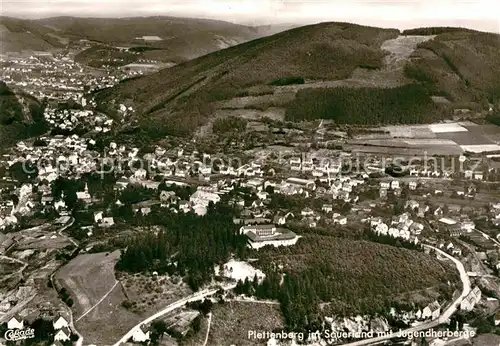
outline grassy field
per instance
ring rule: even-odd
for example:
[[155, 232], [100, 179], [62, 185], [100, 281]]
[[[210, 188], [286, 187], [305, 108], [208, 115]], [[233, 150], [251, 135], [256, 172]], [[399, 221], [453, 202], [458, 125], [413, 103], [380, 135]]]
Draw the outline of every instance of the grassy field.
[[[218, 304], [214, 306], [211, 326], [207, 345], [229, 346], [230, 345], [262, 345], [266, 340], [254, 340], [248, 337], [248, 331], [271, 331], [283, 329], [284, 324], [279, 305], [265, 304], [249, 302], [226, 302], [223, 304]], [[184, 344], [193, 346], [202, 344], [206, 334], [206, 318], [199, 332]]]
[[[119, 252], [117, 251], [108, 255], [101, 253], [80, 255], [63, 267], [56, 275], [58, 282], [67, 289], [74, 302], [73, 311], [76, 328], [85, 336], [86, 342], [101, 345], [112, 344], [124, 334], [142, 318], [122, 307], [121, 304], [126, 298], [121, 286], [115, 279], [114, 266], [119, 257]], [[99, 303], [95, 308], [82, 318], [78, 319], [97, 303]], [[99, 302], [105, 296], [107, 297]]]

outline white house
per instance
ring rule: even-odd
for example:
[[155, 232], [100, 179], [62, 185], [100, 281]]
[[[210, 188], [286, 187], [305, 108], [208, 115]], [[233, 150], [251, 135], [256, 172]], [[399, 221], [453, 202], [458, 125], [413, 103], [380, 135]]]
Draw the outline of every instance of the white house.
[[472, 311], [474, 307], [481, 299], [481, 293], [480, 288], [476, 286], [462, 301], [460, 305], [460, 309], [464, 311]]
[[438, 318], [440, 315], [440, 304], [436, 301], [434, 301], [434, 302], [425, 307], [422, 312], [422, 319], [427, 319], [429, 318], [433, 320]]
[[396, 190], [394, 189], [398, 189], [400, 188], [400, 184], [399, 180], [392, 180], [390, 184], [391, 189]]
[[80, 191], [75, 194], [77, 194], [77, 198], [78, 200], [82, 200], [83, 202], [88, 203], [91, 201], [91, 197], [88, 190], [88, 186], [86, 183], [85, 188], [86, 189], [82, 192], [80, 192]]
[[104, 219], [103, 217], [99, 226], [102, 227], [110, 227], [114, 225], [115, 224], [114, 219], [113, 217], [105, 217]]
[[347, 219], [346, 217], [336, 213], [336, 214], [333, 215], [333, 222], [336, 224], [342, 225], [346, 225], [347, 223]]
[[390, 185], [390, 183], [388, 182], [380, 182], [380, 188], [383, 189], [389, 189]]
[[144, 342], [150, 339], [150, 334], [145, 325], [141, 325], [140, 327], [135, 328], [132, 336], [132, 340], [135, 342]]
[[145, 179], [147, 175], [147, 171], [141, 167], [134, 172], [134, 177], [138, 179]]
[[10, 329], [23, 329], [24, 327], [24, 323], [22, 319], [14, 317], [12, 317], [8, 322], [7, 324], [7, 328]]
[[68, 327], [63, 327], [63, 328], [58, 330], [54, 337], [54, 340], [57, 341], [66, 341], [70, 340], [71, 332]]
[[219, 202], [220, 201], [220, 197], [218, 194], [211, 192], [200, 190], [198, 190], [190, 196], [190, 202], [195, 205], [202, 205], [206, 207], [208, 207], [209, 203], [212, 202], [215, 204]]
[[53, 326], [55, 330], [57, 330], [61, 329], [65, 327], [68, 328], [69, 326], [68, 322], [61, 316], [58, 319], [53, 322]]

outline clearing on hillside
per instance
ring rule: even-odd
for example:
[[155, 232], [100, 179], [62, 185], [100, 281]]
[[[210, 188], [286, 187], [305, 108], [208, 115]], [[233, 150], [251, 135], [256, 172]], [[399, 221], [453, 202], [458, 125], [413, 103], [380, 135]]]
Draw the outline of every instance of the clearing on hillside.
[[214, 306], [210, 332], [207, 344], [224, 346], [235, 345], [261, 345], [268, 340], [257, 339], [249, 336], [249, 331], [277, 331], [284, 328], [284, 321], [280, 310], [280, 306], [276, 304], [269, 304], [249, 302], [238, 302], [230, 301], [223, 304], [218, 304]]
[[[76, 329], [85, 336], [86, 344], [109, 345], [115, 342], [141, 319], [138, 315], [133, 314], [120, 305], [127, 299], [120, 284], [115, 278], [114, 267], [119, 258], [119, 250], [109, 254], [104, 253], [88, 254], [79, 255], [62, 268], [56, 275], [57, 282], [66, 288], [74, 303], [72, 308]], [[89, 312], [80, 319], [79, 319], [85, 312]]]

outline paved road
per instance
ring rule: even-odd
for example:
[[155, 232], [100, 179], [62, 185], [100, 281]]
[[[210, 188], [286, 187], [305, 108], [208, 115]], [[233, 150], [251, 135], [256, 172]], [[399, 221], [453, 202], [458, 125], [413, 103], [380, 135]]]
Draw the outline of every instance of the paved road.
[[[495, 239], [495, 238], [490, 236], [482, 231], [478, 229], [475, 230], [477, 231], [483, 235], [486, 238], [492, 241], [496, 246], [500, 248], [500, 242], [496, 240]], [[498, 237], [500, 241], [500, 234], [496, 236]]]
[[212, 314], [211, 311], [208, 315], [208, 323], [206, 336], [204, 341], [203, 346], [205, 346], [207, 345], [210, 331], [212, 319]]
[[[122, 344], [127, 342], [132, 336], [135, 330], [144, 324], [148, 324], [158, 318], [172, 311], [181, 307], [190, 302], [196, 301], [215, 294], [219, 289], [210, 289], [208, 290], [204, 290], [193, 294], [185, 298], [179, 300], [171, 304], [164, 309], [142, 321], [132, 328], [116, 343], [112, 346], [118, 346]], [[223, 290], [229, 290], [235, 288], [236, 284], [235, 283], [222, 287]]]
[[[418, 326], [412, 327], [402, 331], [402, 335], [425, 330], [426, 330], [437, 326], [447, 321], [455, 312], [460, 305], [461, 301], [471, 292], [471, 283], [463, 265], [460, 261], [441, 250], [432, 246], [423, 244], [423, 246], [434, 250], [454, 262], [459, 272], [463, 287], [461, 295], [436, 319], [422, 324]], [[361, 340], [343, 345], [344, 346], [357, 346], [368, 345], [392, 339], [392, 338], [397, 337], [397, 332], [391, 336], [390, 335]]]

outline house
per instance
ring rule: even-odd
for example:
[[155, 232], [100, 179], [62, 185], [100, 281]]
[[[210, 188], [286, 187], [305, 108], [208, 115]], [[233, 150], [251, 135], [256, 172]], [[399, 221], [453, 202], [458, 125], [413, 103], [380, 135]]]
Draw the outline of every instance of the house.
[[440, 304], [436, 301], [434, 301], [434, 302], [425, 307], [422, 312], [422, 319], [429, 319], [433, 320], [437, 319], [440, 315]]
[[7, 322], [7, 328], [10, 329], [23, 329], [24, 327], [24, 321], [18, 317], [14, 316]]
[[54, 337], [55, 342], [56, 341], [60, 341], [64, 342], [70, 340], [71, 334], [71, 332], [69, 328], [67, 327], [63, 327], [57, 331]]
[[408, 187], [409, 185], [409, 190], [416, 190], [417, 186], [417, 182], [413, 181], [410, 181]]
[[265, 191], [260, 191], [258, 192], [257, 193], [257, 197], [262, 200], [264, 200], [268, 198], [269, 197], [269, 193]]
[[314, 190], [316, 187], [314, 180], [303, 179], [299, 178], [291, 177], [286, 180], [286, 183], [293, 186], [297, 188], [301, 188], [305, 189]]
[[103, 212], [101, 211], [97, 211], [99, 212], [94, 212], [94, 219], [95, 223], [99, 223], [103, 218]]
[[132, 335], [132, 339], [133, 341], [138, 343], [140, 342], [144, 342], [150, 339], [149, 331], [148, 331], [146, 326], [143, 324], [138, 327], [135, 328], [133, 333]]
[[434, 213], [433, 211], [434, 216], [440, 217], [443, 216], [444, 210], [443, 212], [443, 208], [439, 207], [437, 207], [434, 211]]
[[175, 192], [162, 190], [160, 193], [160, 201], [167, 204], [174, 203], [176, 200], [176, 196]]
[[333, 222], [336, 224], [342, 225], [346, 225], [347, 223], [347, 219], [346, 217], [341, 215], [337, 213], [336, 212], [333, 216]]
[[130, 183], [128, 179], [124, 177], [120, 177], [122, 178], [118, 179], [115, 185], [115, 189], [120, 190], [122, 190], [126, 188], [129, 184]]
[[330, 204], [324, 204], [322, 207], [322, 211], [324, 211], [326, 213], [332, 212], [333, 210], [333, 206]]
[[388, 182], [380, 182], [380, 189], [386, 189], [386, 190], [390, 188], [390, 183]]
[[483, 180], [483, 172], [477, 172], [477, 171], [473, 173], [473, 179], [478, 180]]
[[197, 205], [202, 205], [206, 207], [208, 207], [209, 203], [211, 202], [215, 204], [219, 202], [220, 201], [220, 197], [218, 194], [211, 192], [198, 189], [197, 191], [190, 196], [190, 202]]
[[400, 182], [397, 180], [392, 180], [390, 184], [391, 189], [394, 190], [399, 189], [400, 187]]
[[291, 215], [293, 218], [294, 216], [294, 214], [290, 212], [286, 213], [288, 214], [283, 215], [279, 214], [274, 217], [274, 220], [275, 224], [282, 225], [286, 223], [286, 221], [287, 217]]
[[481, 290], [476, 286], [462, 301], [460, 305], [460, 309], [464, 311], [472, 311], [474, 307], [481, 299]]
[[465, 231], [470, 233], [471, 232], [475, 229], [475, 223], [471, 220], [463, 220], [460, 225], [461, 229]]
[[55, 330], [57, 330], [61, 329], [65, 327], [69, 327], [69, 325], [67, 321], [61, 315], [57, 320], [53, 321], [53, 326]]
[[106, 217], [101, 219], [100, 227], [110, 227], [114, 225], [115, 224], [114, 219], [113, 217]]
[[77, 199], [82, 201], [85, 203], [90, 203], [91, 201], [91, 197], [88, 190], [88, 186], [89, 185], [85, 184], [85, 188], [83, 192], [78, 192], [76, 193], [77, 197]]
[[314, 215], [314, 211], [311, 208], [307, 207], [305, 208], [301, 211], [301, 215], [304, 216], [312, 216]]
[[414, 200], [408, 200], [405, 205], [405, 208], [414, 211], [414, 210], [418, 210], [419, 206], [420, 206], [418, 202]]

